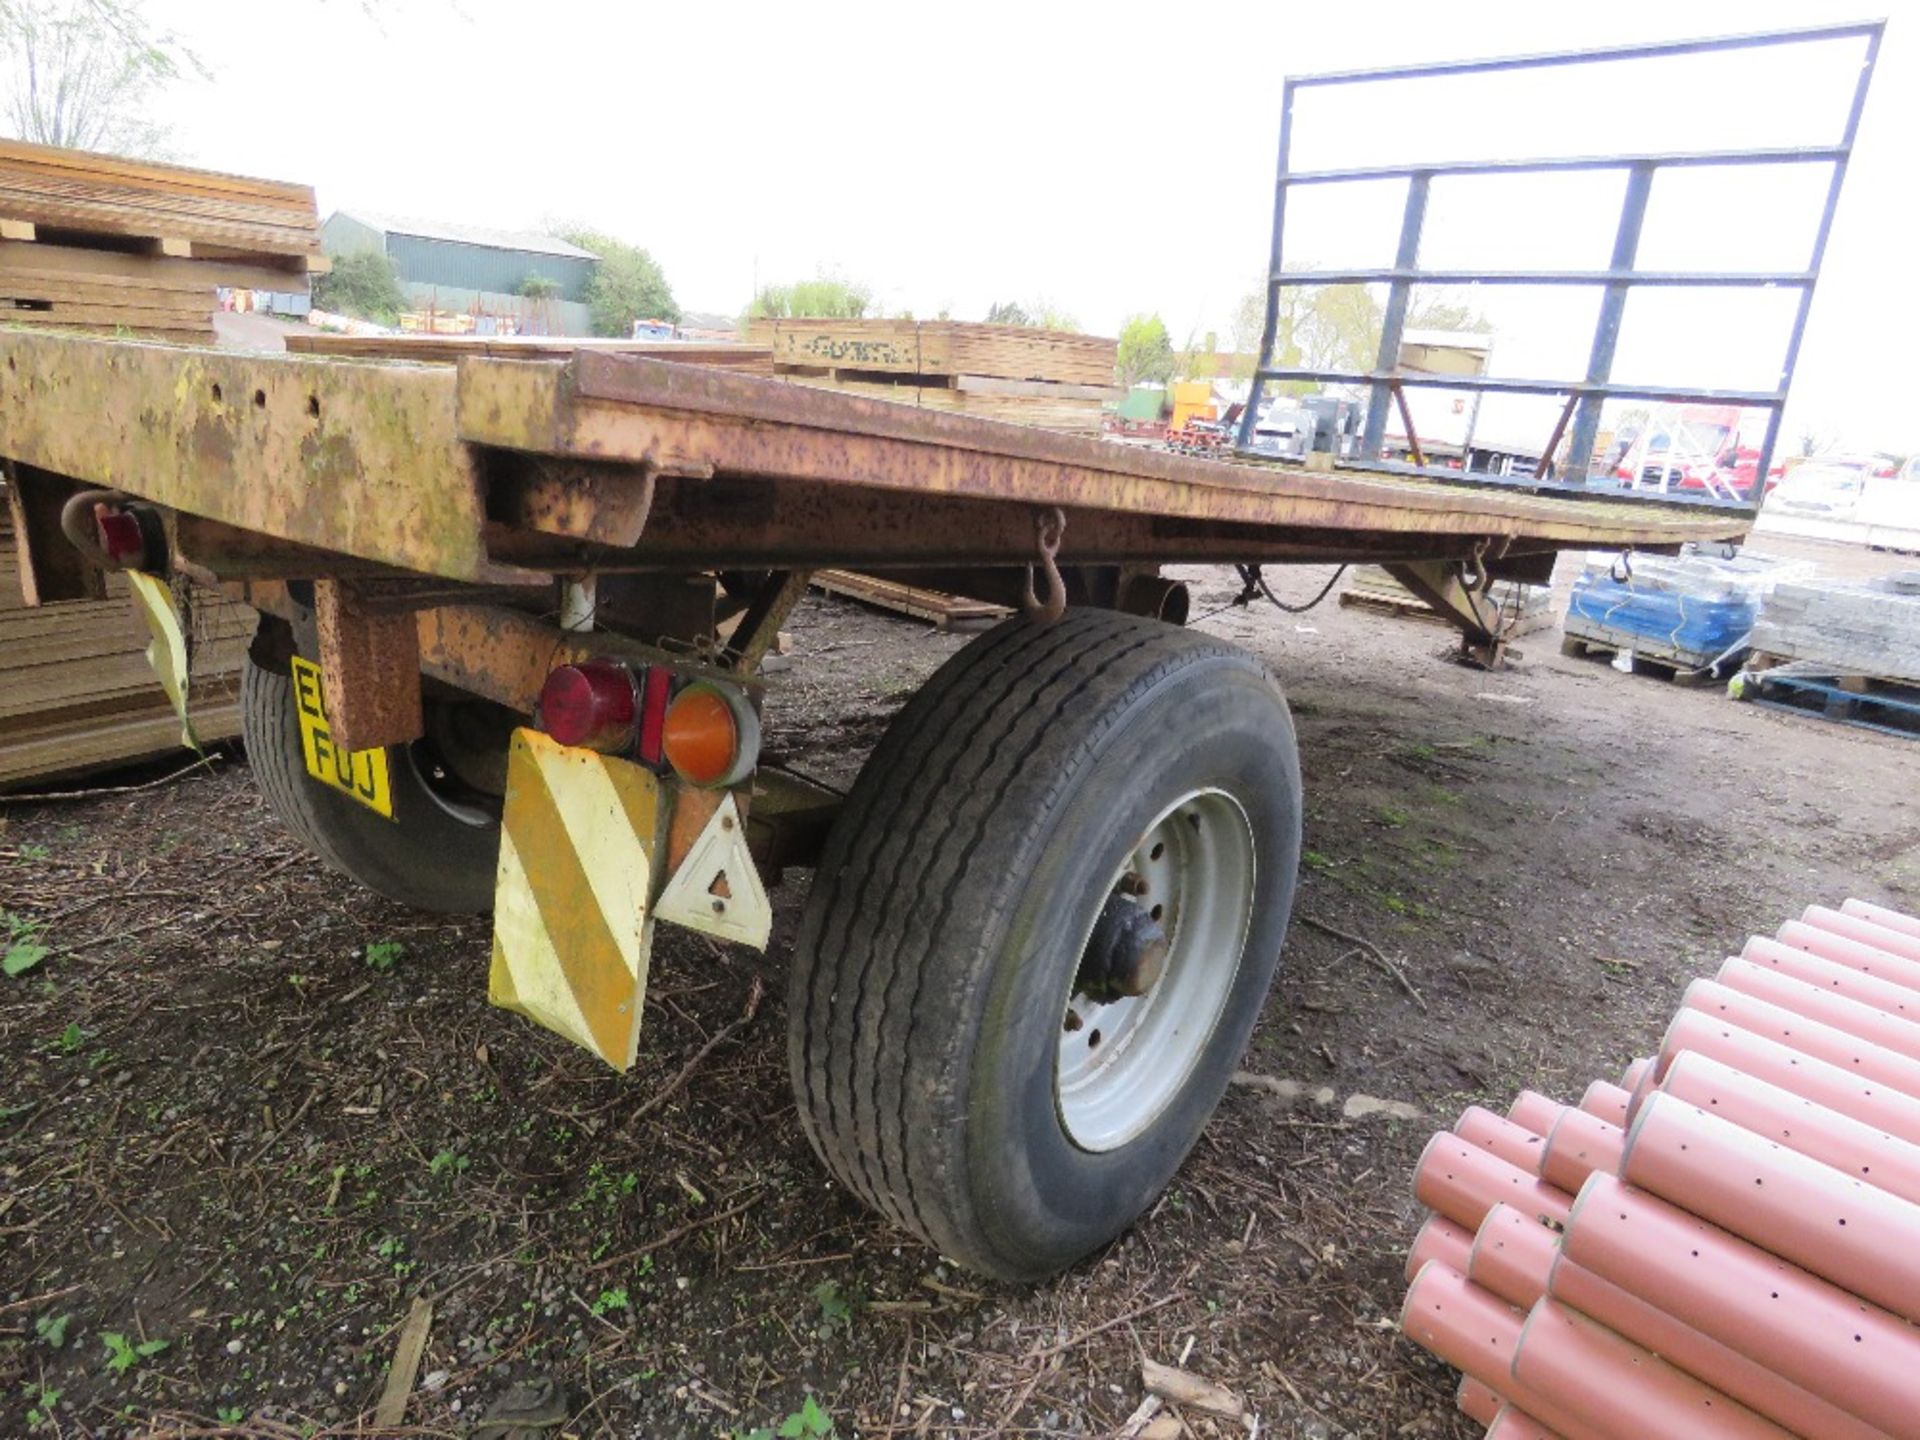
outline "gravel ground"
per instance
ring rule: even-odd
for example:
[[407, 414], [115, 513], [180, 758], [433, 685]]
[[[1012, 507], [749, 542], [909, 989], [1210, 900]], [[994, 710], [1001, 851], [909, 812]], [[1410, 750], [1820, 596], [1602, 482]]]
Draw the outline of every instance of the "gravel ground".
[[[978, 1281], [861, 1211], [822, 1176], [802, 1137], [785, 1082], [783, 978], [805, 877], [775, 891], [776, 935], [765, 957], [664, 928], [657, 940], [640, 1065], [625, 1079], [484, 1002], [486, 924], [437, 922], [357, 891], [296, 850], [263, 807], [240, 758], [141, 790], [0, 808], [0, 925], [51, 951], [34, 970], [0, 982], [0, 1433], [57, 1436], [456, 1435], [515, 1381], [553, 1380], [573, 1436], [809, 1435], [1107, 1434], [1138, 1404], [1140, 1357], [1176, 1361], [1245, 1393], [1266, 1436], [1466, 1436], [1448, 1373], [1397, 1336], [1402, 1256], [1417, 1222], [1408, 1184], [1423, 1139], [1472, 1101], [1503, 1106], [1525, 1084], [1568, 1098], [1649, 1047], [1687, 980], [1809, 900], [1855, 895], [1920, 907], [1919, 745], [1560, 657], [1552, 630], [1521, 640], [1515, 666], [1491, 676], [1453, 664], [1447, 631], [1328, 604], [1302, 616], [1232, 608], [1229, 572], [1192, 570], [1196, 615], [1267, 659], [1295, 706], [1308, 791], [1306, 852], [1296, 926], [1245, 1070], [1309, 1088], [1294, 1104], [1258, 1084], [1236, 1086], [1174, 1186], [1129, 1235], [1053, 1283], [1025, 1291]], [[844, 785], [904, 697], [964, 639], [824, 600], [797, 616], [795, 662], [776, 680], [769, 741], [793, 766]], [[401, 1430], [376, 1431], [370, 1417], [414, 1298], [434, 1302], [419, 1388]], [[1345, 1116], [1355, 1094], [1417, 1106], [1422, 1120]], [[1908, 563], [1794, 542], [1791, 549], [1861, 569]], [[1283, 597], [1310, 598], [1328, 571], [1281, 573]], [[1190, 1415], [1194, 1434], [1245, 1433]]]

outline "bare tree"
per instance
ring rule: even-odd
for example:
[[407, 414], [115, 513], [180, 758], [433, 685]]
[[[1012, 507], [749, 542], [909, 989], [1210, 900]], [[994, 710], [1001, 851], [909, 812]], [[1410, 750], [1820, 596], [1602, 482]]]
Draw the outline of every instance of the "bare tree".
[[163, 156], [168, 148], [168, 128], [152, 119], [152, 103], [158, 92], [188, 69], [199, 71], [199, 64], [173, 35], [154, 29], [135, 0], [0, 0], [0, 55], [5, 56], [4, 91], [0, 112], [15, 136], [31, 142], [147, 158]]

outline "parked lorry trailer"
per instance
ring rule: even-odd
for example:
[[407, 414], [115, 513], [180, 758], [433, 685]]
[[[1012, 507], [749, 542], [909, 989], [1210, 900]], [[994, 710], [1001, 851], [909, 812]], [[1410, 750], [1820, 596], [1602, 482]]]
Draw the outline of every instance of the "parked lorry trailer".
[[[1741, 538], [1749, 517], [1722, 510], [1181, 455], [968, 418], [688, 364], [588, 352], [557, 360], [462, 359], [453, 366], [231, 353], [40, 333], [0, 332], [0, 445], [30, 603], [86, 595], [109, 568], [142, 576], [165, 653], [180, 654], [180, 605], [211, 586], [259, 613], [243, 682], [246, 751], [260, 788], [292, 833], [327, 865], [392, 899], [435, 912], [494, 912], [490, 996], [625, 1070], [634, 1064], [653, 924], [663, 920], [764, 949], [771, 929], [766, 887], [793, 866], [813, 869], [787, 987], [788, 1053], [800, 1124], [831, 1174], [862, 1200], [957, 1261], [1014, 1280], [1052, 1273], [1118, 1234], [1153, 1202], [1197, 1139], [1251, 1032], [1287, 938], [1303, 809], [1293, 730], [1280, 683], [1256, 657], [1186, 628], [1167, 564], [1383, 563], [1491, 658], [1501, 638], [1484, 590], [1496, 578], [1544, 581], [1559, 550], [1643, 549]], [[846, 795], [761, 761], [762, 663], [815, 568], [927, 575], [1020, 611], [958, 652], [904, 705]]]

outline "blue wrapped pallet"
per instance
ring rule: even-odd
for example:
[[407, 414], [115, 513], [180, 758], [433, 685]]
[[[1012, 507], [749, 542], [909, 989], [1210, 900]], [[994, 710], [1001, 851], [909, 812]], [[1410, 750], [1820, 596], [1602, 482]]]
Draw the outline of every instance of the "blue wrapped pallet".
[[1809, 569], [1804, 563], [1784, 562], [1761, 556], [1685, 553], [1676, 557], [1633, 557], [1625, 563], [1610, 555], [1594, 555], [1573, 586], [1563, 628], [1568, 640], [1656, 659], [1683, 671], [1702, 670], [1741, 645], [1754, 623], [1761, 599], [1778, 581]]

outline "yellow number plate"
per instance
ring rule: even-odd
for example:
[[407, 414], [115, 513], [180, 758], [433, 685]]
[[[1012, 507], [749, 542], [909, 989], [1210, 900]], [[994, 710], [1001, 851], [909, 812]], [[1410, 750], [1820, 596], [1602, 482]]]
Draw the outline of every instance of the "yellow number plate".
[[389, 820], [394, 819], [387, 755], [382, 747], [348, 753], [338, 748], [333, 742], [325, 714], [320, 668], [297, 656], [292, 658], [292, 677], [305, 768], [311, 777], [348, 795]]

